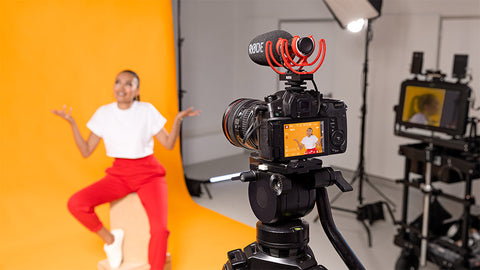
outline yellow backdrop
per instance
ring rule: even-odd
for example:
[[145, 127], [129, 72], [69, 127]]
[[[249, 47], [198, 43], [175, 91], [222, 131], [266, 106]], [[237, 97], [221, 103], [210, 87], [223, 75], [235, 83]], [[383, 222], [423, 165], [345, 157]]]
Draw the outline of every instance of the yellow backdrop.
[[[73, 107], [73, 114], [84, 136], [88, 134], [85, 124], [97, 107], [113, 101], [112, 88], [115, 75], [122, 69], [133, 69], [141, 76], [141, 99], [151, 102], [170, 120], [167, 126], [169, 130], [177, 111], [174, 41], [170, 0], [115, 1], [23, 0], [2, 0], [0, 4], [0, 269], [11, 270], [22, 269], [62, 269], [75, 270], [96, 269], [96, 263], [104, 257], [101, 241], [78, 223], [67, 211], [66, 202], [71, 194], [101, 177], [112, 160], [106, 156], [102, 144], [89, 159], [83, 159], [76, 148], [68, 124], [49, 111], [65, 104]], [[172, 152], [156, 147], [155, 155], [166, 166], [169, 189], [169, 226], [171, 233], [169, 244], [174, 269], [220, 269], [228, 250], [244, 246], [254, 240], [254, 230], [196, 205], [186, 193], [178, 146]], [[108, 206], [99, 208], [100, 217], [108, 224]]]

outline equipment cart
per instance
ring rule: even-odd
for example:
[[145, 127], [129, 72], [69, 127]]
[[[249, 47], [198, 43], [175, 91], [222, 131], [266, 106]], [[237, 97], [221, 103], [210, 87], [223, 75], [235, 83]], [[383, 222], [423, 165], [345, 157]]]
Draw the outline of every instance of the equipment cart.
[[[395, 222], [399, 226], [398, 233], [394, 238], [394, 244], [402, 248], [402, 252], [396, 263], [396, 270], [413, 269], [418, 269], [420, 262], [423, 266], [427, 260], [437, 265], [442, 269], [480, 269], [480, 252], [472, 245], [473, 239], [471, 234], [473, 229], [472, 224], [479, 219], [471, 214], [471, 208], [475, 203], [472, 193], [473, 180], [480, 178], [480, 155], [477, 150], [478, 142], [459, 140], [433, 140], [429, 142], [401, 145], [399, 149], [399, 154], [405, 156], [404, 178], [396, 182], [403, 184], [403, 196], [401, 220]], [[455, 221], [458, 229], [458, 239], [455, 241], [445, 236], [450, 225], [442, 223], [450, 216], [438, 205], [437, 196], [462, 205], [463, 211], [460, 219]], [[424, 202], [422, 215], [413, 222], [407, 222], [409, 201], [409, 194], [411, 189], [420, 190], [424, 195]], [[464, 184], [464, 194], [457, 196], [447, 193], [433, 187], [434, 182], [455, 183], [460, 182]]]

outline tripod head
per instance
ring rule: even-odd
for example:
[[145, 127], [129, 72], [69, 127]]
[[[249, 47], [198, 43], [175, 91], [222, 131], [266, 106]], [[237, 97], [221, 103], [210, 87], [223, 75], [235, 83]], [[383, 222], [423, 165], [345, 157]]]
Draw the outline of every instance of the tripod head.
[[287, 163], [277, 163], [266, 161], [253, 154], [250, 158], [250, 170], [231, 180], [240, 180], [244, 182], [249, 182], [249, 199], [252, 210], [258, 219], [257, 226], [257, 241], [246, 247], [243, 252], [238, 249], [228, 253], [229, 260], [224, 266], [224, 270], [271, 269], [303, 269], [316, 270], [327, 269], [317, 264], [314, 254], [308, 245], [309, 239], [309, 224], [300, 218], [311, 212], [316, 202], [322, 227], [330, 241], [347, 266], [351, 269], [364, 269], [359, 261], [338, 232], [332, 218], [326, 188], [334, 184], [338, 186], [342, 192], [352, 191], [352, 187], [345, 180], [340, 172], [328, 167], [322, 167], [322, 160], [316, 159], [293, 160]]
[[296, 160], [285, 163], [276, 163], [265, 161], [258, 157], [252, 156], [250, 159], [250, 164], [251, 170], [240, 175], [239, 180], [245, 182], [249, 182], [249, 197], [251, 208], [258, 219], [263, 223], [269, 224], [296, 218], [300, 218], [310, 213], [315, 204], [316, 198], [316, 188], [325, 187], [335, 184], [344, 192], [351, 191], [352, 187], [345, 180], [339, 171], [335, 171], [331, 168], [322, 166], [323, 162], [318, 159]]

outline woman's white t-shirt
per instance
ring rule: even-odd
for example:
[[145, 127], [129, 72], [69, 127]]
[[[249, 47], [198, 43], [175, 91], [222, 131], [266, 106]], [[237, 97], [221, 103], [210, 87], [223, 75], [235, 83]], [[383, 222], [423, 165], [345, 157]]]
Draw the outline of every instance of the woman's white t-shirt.
[[157, 134], [164, 126], [167, 120], [158, 111], [152, 104], [145, 102], [134, 101], [131, 107], [125, 110], [119, 109], [116, 102], [102, 106], [98, 109], [87, 123], [87, 127], [95, 134], [103, 139], [107, 156], [117, 158], [138, 159], [153, 154], [153, 136]]
[[312, 149], [316, 148], [316, 143], [318, 142], [318, 138], [314, 135], [309, 136], [305, 136], [302, 140], [301, 142], [305, 147], [307, 149]]
[[428, 120], [425, 114], [419, 112], [412, 116], [409, 120], [409, 122], [414, 123], [427, 125], [428, 124]]

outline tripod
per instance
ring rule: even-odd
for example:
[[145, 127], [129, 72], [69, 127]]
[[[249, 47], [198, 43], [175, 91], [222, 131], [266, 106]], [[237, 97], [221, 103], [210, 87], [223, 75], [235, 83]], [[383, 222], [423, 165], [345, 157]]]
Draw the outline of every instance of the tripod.
[[[393, 216], [392, 211], [389, 204], [393, 205], [395, 210], [395, 203], [390, 199], [380, 190], [371, 183], [365, 171], [365, 139], [366, 119], [367, 107], [366, 102], [367, 98], [368, 78], [368, 66], [369, 46], [373, 36], [371, 25], [371, 20], [368, 20], [366, 33], [365, 58], [363, 72], [363, 87], [361, 113], [361, 130], [359, 162], [353, 178], [350, 184], [353, 185], [358, 179], [358, 198], [357, 196], [358, 203], [356, 211], [344, 208], [332, 206], [332, 209], [346, 212], [356, 214], [357, 218], [363, 225], [367, 233], [369, 247], [372, 247], [371, 233], [369, 228], [365, 222], [365, 219], [370, 218], [371, 223], [377, 218], [383, 219], [383, 213], [382, 204], [386, 205], [391, 215]], [[380, 202], [373, 205], [363, 205], [363, 188], [365, 182], [377, 193], [383, 198], [384, 198], [386, 202]], [[333, 204], [343, 193], [339, 193], [329, 202]], [[378, 212], [378, 217], [372, 217], [372, 212]]]
[[[324, 231], [337, 252], [349, 269], [365, 269], [336, 228], [331, 213], [326, 187], [335, 184], [344, 192], [352, 190], [351, 186], [344, 180], [340, 172], [336, 171], [329, 167], [322, 167], [322, 160], [312, 160], [294, 161], [287, 164], [266, 163], [259, 158], [251, 157], [251, 171], [242, 173], [236, 180], [241, 180], [249, 183], [249, 198], [252, 209], [259, 220], [257, 224], [257, 241], [245, 247], [243, 251], [239, 249], [228, 252], [228, 262], [223, 266], [223, 270], [265, 270], [269, 269], [326, 270], [324, 266], [318, 264], [312, 251], [308, 245], [309, 237], [309, 224], [301, 218], [311, 211], [316, 203], [318, 212]], [[261, 170], [257, 169], [262, 165]]]

